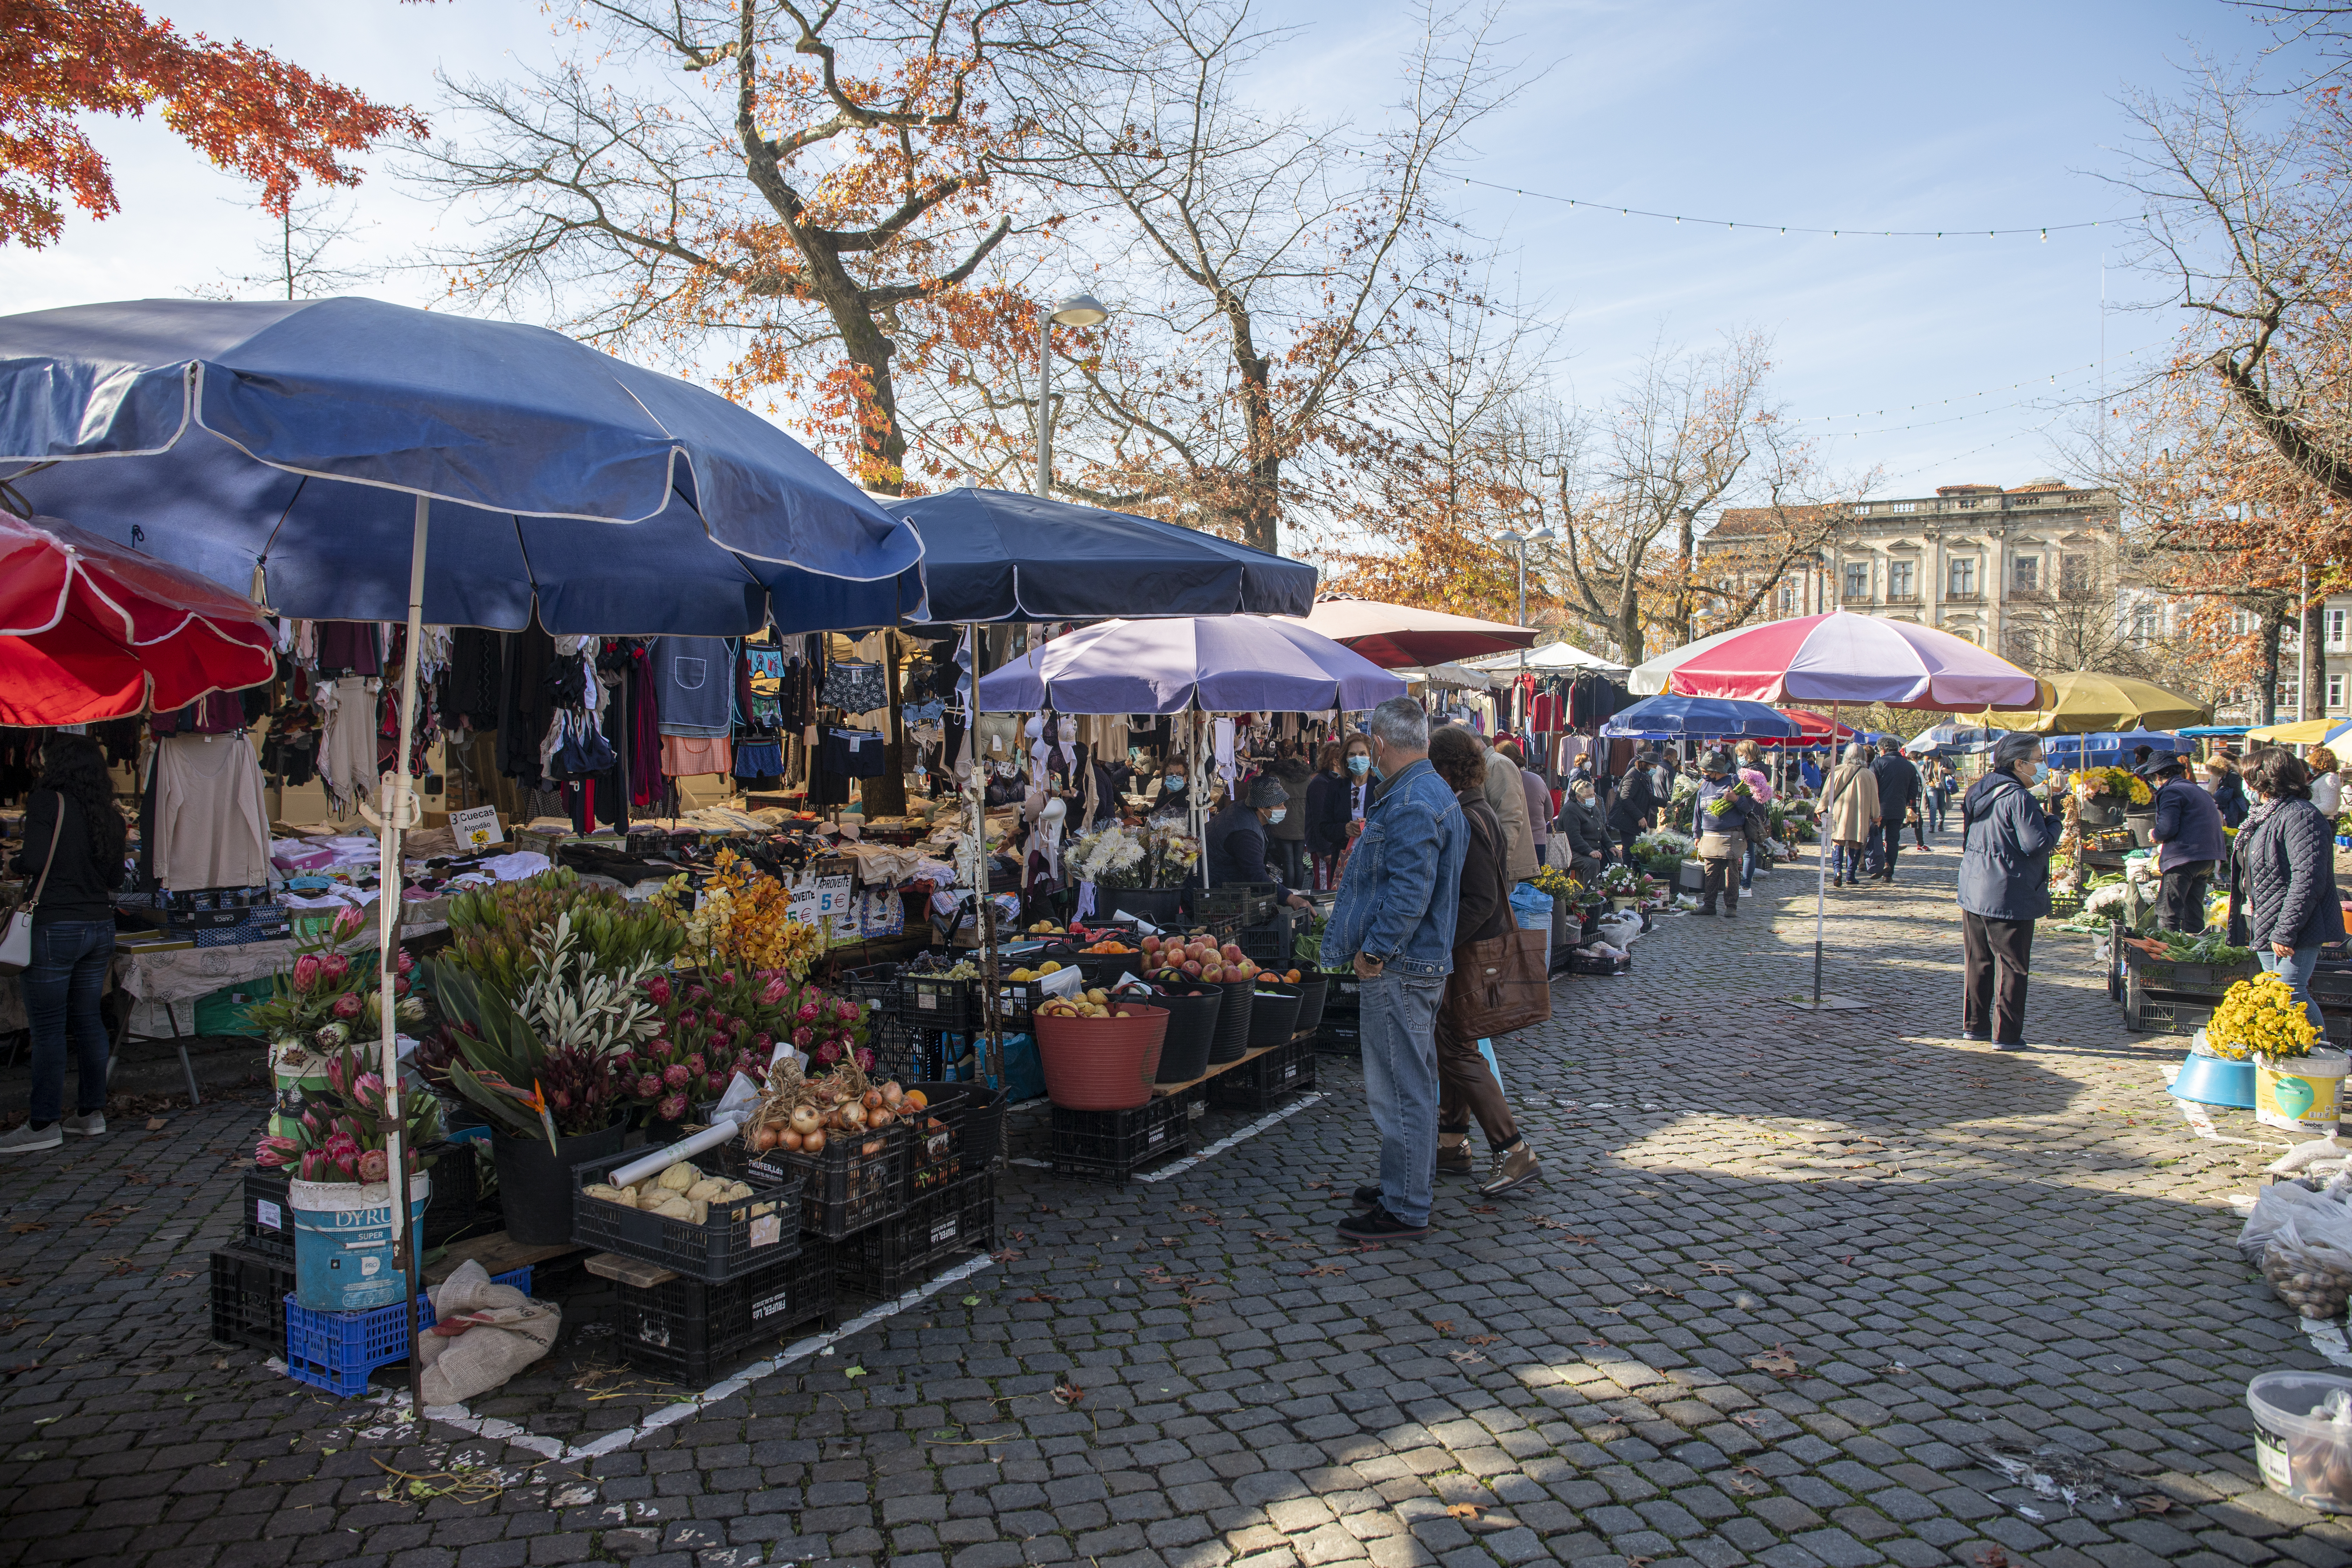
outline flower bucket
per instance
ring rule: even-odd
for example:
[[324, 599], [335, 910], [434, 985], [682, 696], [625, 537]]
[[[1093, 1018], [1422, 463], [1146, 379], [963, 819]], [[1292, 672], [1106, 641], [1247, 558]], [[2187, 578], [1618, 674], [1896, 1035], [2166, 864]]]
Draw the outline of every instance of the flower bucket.
[[564, 1246], [572, 1242], [574, 1188], [572, 1166], [620, 1152], [626, 1129], [621, 1121], [598, 1131], [559, 1140], [552, 1153], [544, 1137], [521, 1138], [502, 1132], [492, 1139], [492, 1155], [500, 1190], [501, 1210], [509, 1239], [521, 1246]]
[[[391, 1183], [335, 1183], [293, 1180], [288, 1189], [295, 1232], [296, 1300], [302, 1308], [328, 1311], [358, 1311], [395, 1304], [406, 1299], [405, 1280], [394, 1260]], [[420, 1226], [432, 1192], [429, 1173], [420, 1173], [409, 1178], [411, 1225]]]
[[1122, 1002], [1136, 1015], [1129, 1017], [1087, 1018], [1040, 1013], [1033, 1020], [1049, 1098], [1054, 1105], [1070, 1110], [1109, 1110], [1138, 1109], [1150, 1102], [1170, 1016], [1167, 1008], [1140, 1002]]
[[295, 1137], [300, 1132], [299, 1118], [310, 1100], [331, 1092], [326, 1075], [328, 1058], [289, 1037], [272, 1043], [269, 1057], [273, 1098], [268, 1131], [281, 1136]]
[[2305, 1058], [2254, 1058], [2255, 1111], [2259, 1122], [2311, 1136], [2326, 1136], [2336, 1131], [2341, 1104], [2341, 1089], [2347, 1069], [2352, 1068], [2352, 1056], [2333, 1048], [2315, 1048]]

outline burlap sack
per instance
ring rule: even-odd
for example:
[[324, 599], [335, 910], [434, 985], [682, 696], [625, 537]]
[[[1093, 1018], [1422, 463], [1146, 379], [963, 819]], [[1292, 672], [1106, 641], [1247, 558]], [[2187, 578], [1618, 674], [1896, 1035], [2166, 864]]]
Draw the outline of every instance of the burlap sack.
[[457, 1405], [502, 1384], [521, 1368], [549, 1352], [561, 1331], [561, 1310], [554, 1304], [531, 1299], [514, 1287], [492, 1283], [480, 1263], [468, 1259], [430, 1292], [437, 1323], [417, 1335], [421, 1395], [427, 1407]]

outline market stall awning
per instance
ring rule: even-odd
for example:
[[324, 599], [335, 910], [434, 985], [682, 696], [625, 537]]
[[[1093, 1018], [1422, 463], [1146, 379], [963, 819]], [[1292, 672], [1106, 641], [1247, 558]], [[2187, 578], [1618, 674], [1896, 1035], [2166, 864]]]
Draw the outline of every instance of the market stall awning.
[[1744, 699], [1769, 702], [1848, 703], [1958, 710], [1990, 705], [2000, 709], [2040, 707], [2046, 689], [2035, 677], [1994, 654], [1939, 629], [1886, 618], [1834, 611], [1731, 629], [1672, 650], [1636, 667], [1627, 683], [1634, 693], [1664, 692]]
[[1854, 739], [1856, 732], [1852, 727], [1833, 721], [1827, 716], [1802, 708], [1780, 707], [1775, 710], [1797, 727], [1795, 735], [1778, 739], [1765, 739], [1763, 743], [1798, 746], [1836, 743]]
[[2249, 738], [2274, 743], [2294, 745], [2336, 744], [2340, 738], [2352, 731], [2352, 720], [2341, 718], [2319, 718], [2254, 728], [2245, 731]]
[[536, 604], [551, 632], [746, 632], [773, 615], [787, 630], [887, 624], [922, 614], [919, 537], [776, 426], [708, 389], [635, 366], [545, 329], [352, 299], [268, 302], [148, 300], [0, 317], [0, 475], [43, 511], [263, 600], [277, 613], [314, 619], [404, 619], [417, 500], [432, 503], [423, 613], [429, 623], [520, 629]]
[[1302, 622], [1308, 628], [1353, 649], [1376, 665], [1391, 668], [1437, 664], [1528, 647], [1540, 633], [1533, 629], [1417, 607], [1355, 598], [1335, 597], [1317, 601]]
[[1398, 667], [1391, 671], [1410, 682], [1462, 689], [1486, 690], [1494, 685], [1493, 678], [1486, 673], [1459, 665], [1449, 663], [1425, 667]]
[[2210, 718], [2210, 707], [2142, 679], [2097, 672], [2077, 671], [2053, 675], [2046, 679], [2052, 694], [2033, 710], [1979, 714], [1974, 721], [1988, 728], [2050, 734], [2090, 733], [2132, 728], [2169, 729]]
[[1286, 618], [1227, 616], [1105, 622], [1053, 640], [980, 679], [976, 703], [982, 712], [1031, 712], [1045, 708], [1069, 714], [1176, 713], [1196, 708], [1206, 712], [1306, 712], [1367, 710], [1407, 691], [1404, 679]]
[[930, 496], [883, 500], [887, 510], [919, 532], [924, 545], [923, 573], [932, 620], [944, 622], [1044, 621], [1204, 616], [1302, 614], [1312, 603], [1318, 574], [1314, 566], [1223, 540], [1211, 533], [1155, 520], [1004, 490], [962, 488]]
[[215, 690], [235, 690], [269, 681], [276, 669], [273, 627], [251, 602], [194, 574], [153, 560], [54, 519], [22, 520], [0, 510], [0, 725], [25, 727], [83, 724], [181, 707]]
[[1528, 648], [1524, 651], [1496, 654], [1465, 661], [1470, 668], [1486, 669], [1498, 673], [1512, 673], [1523, 668], [1531, 673], [1552, 674], [1590, 672], [1612, 678], [1621, 678], [1628, 672], [1628, 667], [1561, 640]]
[[1602, 736], [1645, 738], [1733, 738], [1790, 737], [1799, 731], [1792, 720], [1765, 703], [1737, 700], [1660, 695], [1648, 698], [1620, 710], [1601, 728]]

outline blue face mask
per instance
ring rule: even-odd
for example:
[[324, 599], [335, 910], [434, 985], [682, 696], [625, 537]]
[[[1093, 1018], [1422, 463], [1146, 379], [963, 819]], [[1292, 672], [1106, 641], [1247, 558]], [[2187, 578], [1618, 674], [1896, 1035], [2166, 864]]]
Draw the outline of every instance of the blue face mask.
[[1347, 766], [1349, 772], [1358, 774], [1363, 774], [1370, 770], [1370, 760], [1369, 756], [1361, 753], [1351, 753], [1346, 759]]
[[1286, 817], [1286, 808], [1275, 808], [1269, 812], [1265, 819], [1269, 825], [1279, 824]]
[[1163, 781], [1164, 792], [1172, 793], [1181, 792], [1186, 786], [1186, 779], [1183, 774], [1166, 775]]

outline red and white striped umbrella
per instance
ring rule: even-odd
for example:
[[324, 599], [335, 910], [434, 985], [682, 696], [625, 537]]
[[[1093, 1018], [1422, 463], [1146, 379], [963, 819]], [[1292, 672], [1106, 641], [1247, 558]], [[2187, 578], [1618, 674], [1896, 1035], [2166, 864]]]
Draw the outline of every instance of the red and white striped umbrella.
[[1632, 691], [1745, 699], [1773, 703], [1871, 704], [1954, 711], [2041, 707], [2046, 689], [2035, 676], [1967, 640], [1933, 627], [1874, 616], [1834, 611], [1732, 629], [1675, 649], [1637, 667], [1628, 682]]

